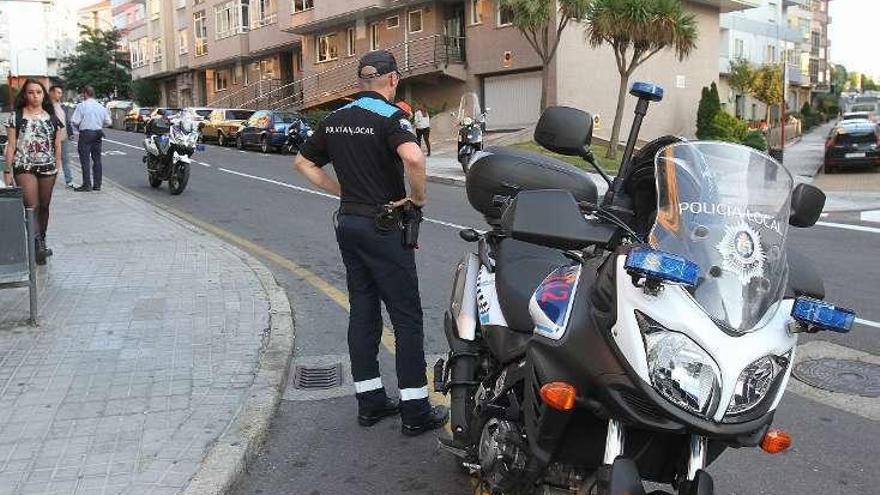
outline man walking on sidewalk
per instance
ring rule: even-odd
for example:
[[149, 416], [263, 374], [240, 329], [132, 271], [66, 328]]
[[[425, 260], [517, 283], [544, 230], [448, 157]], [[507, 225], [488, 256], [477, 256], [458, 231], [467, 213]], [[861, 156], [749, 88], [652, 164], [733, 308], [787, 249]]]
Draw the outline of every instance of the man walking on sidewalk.
[[63, 91], [63, 87], [59, 85], [52, 85], [49, 91], [55, 113], [59, 121], [64, 123], [65, 128], [62, 134], [62, 139], [61, 154], [62, 162], [61, 166], [66, 187], [74, 188], [73, 178], [70, 166], [70, 141], [73, 136], [73, 131], [71, 125], [70, 114], [62, 103]]
[[72, 126], [77, 128], [79, 133], [78, 150], [82, 171], [82, 185], [74, 190], [78, 192], [100, 191], [102, 180], [102, 170], [101, 153], [103, 134], [103, 126], [111, 124], [109, 114], [103, 106], [94, 99], [95, 94], [94, 87], [86, 86], [83, 90], [84, 101], [78, 104], [71, 119]]

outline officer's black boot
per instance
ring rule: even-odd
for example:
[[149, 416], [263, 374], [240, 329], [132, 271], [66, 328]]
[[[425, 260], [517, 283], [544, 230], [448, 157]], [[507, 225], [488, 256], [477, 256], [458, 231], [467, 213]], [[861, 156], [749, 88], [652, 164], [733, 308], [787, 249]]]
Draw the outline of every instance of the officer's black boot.
[[383, 404], [371, 406], [359, 406], [358, 422], [361, 426], [366, 427], [372, 426], [385, 418], [399, 414], [399, 400], [386, 397]]
[[412, 419], [403, 419], [401, 427], [401, 432], [407, 436], [416, 436], [429, 431], [441, 428], [446, 424], [449, 414], [448, 408], [440, 405], [431, 406], [429, 411], [424, 415], [420, 417]]

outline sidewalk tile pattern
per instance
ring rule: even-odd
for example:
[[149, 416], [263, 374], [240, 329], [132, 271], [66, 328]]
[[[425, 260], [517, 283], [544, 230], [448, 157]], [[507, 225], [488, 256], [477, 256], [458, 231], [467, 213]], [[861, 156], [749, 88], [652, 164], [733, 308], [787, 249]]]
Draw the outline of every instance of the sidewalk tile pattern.
[[40, 270], [40, 326], [35, 328], [22, 323], [27, 317], [27, 292], [18, 288], [0, 292], [0, 495], [57, 494], [171, 494], [179, 492], [193, 475], [207, 451], [240, 411], [251, 383], [268, 323], [268, 300], [257, 277], [237, 255], [218, 240], [158, 214], [155, 209], [110, 187], [100, 193], [76, 194], [57, 188], [48, 240], [56, 255]]

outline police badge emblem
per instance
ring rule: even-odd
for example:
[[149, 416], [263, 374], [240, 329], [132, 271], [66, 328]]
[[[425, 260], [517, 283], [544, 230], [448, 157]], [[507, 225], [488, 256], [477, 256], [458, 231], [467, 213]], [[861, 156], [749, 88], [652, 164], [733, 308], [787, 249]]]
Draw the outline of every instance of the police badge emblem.
[[399, 120], [400, 127], [404, 130], [405, 130], [415, 135], [416, 133], [414, 128], [412, 124], [408, 119], [403, 118]]
[[752, 278], [760, 276], [763, 272], [766, 255], [760, 241], [759, 233], [742, 220], [740, 223], [726, 227], [724, 236], [715, 248], [722, 254], [722, 268], [737, 275], [743, 284], [748, 284]]

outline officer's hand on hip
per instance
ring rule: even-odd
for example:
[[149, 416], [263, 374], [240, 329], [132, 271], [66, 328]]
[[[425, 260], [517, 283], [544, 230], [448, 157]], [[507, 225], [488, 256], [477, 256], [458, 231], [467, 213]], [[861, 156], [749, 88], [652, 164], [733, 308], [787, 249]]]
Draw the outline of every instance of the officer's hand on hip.
[[420, 208], [424, 207], [426, 202], [424, 200], [418, 201], [410, 197], [409, 197], [393, 202], [392, 205], [395, 208], [399, 208], [405, 206], [408, 202], [413, 204], [415, 206]]

